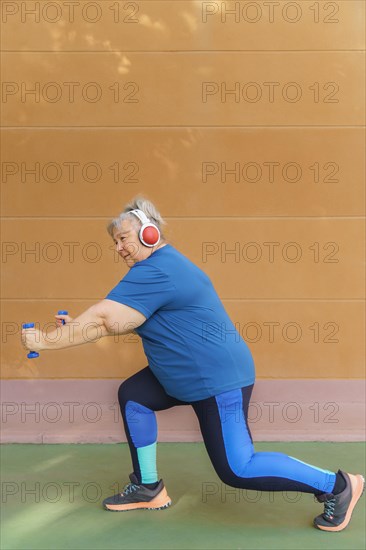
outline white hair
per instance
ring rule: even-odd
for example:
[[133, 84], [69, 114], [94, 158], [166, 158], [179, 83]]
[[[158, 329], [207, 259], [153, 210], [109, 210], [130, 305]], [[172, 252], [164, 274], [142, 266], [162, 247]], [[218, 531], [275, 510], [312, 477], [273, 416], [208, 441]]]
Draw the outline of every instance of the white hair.
[[131, 221], [131, 222], [137, 230], [141, 227], [141, 221], [134, 215], [129, 212], [136, 209], [143, 211], [149, 220], [157, 226], [160, 232], [162, 241], [164, 238], [162, 226], [167, 224], [166, 223], [153, 203], [141, 195], [135, 197], [127, 204], [125, 206], [123, 210], [117, 217], [112, 219], [107, 226], [107, 230], [110, 236], [113, 238], [113, 233], [115, 228], [119, 228], [122, 222], [127, 219]]

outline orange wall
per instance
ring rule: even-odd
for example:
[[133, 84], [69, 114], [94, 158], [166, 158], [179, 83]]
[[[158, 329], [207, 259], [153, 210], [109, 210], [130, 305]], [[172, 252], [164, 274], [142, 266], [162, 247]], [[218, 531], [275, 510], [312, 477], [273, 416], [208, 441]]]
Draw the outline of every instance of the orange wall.
[[210, 275], [226, 308], [253, 352], [259, 378], [361, 378], [364, 374], [364, 197], [364, 27], [365, 4], [360, 0], [276, 2], [204, 2], [194, 1], [88, 2], [80, 0], [73, 15], [63, 2], [2, 2], [2, 225], [2, 378], [124, 378], [147, 364], [137, 336], [101, 340], [97, 344], [43, 354], [35, 361], [28, 361], [20, 344], [20, 323], [37, 320], [44, 329], [58, 309], [67, 309], [73, 317], [106, 295], [127, 270], [115, 257], [105, 227], [109, 219], [120, 212], [124, 204], [140, 191], [155, 202], [168, 222], [168, 239]]

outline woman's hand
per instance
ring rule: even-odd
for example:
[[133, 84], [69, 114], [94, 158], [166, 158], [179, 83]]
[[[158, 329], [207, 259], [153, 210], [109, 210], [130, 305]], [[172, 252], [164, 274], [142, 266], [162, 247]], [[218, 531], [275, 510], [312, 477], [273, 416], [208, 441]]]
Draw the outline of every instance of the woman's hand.
[[62, 315], [56, 314], [58, 315], [55, 315], [56, 320], [56, 324], [58, 327], [63, 325], [62, 320], [64, 320], [66, 324], [71, 322], [74, 319], [67, 315]]
[[21, 335], [22, 344], [25, 349], [29, 351], [34, 351], [38, 352], [45, 349], [45, 340], [43, 332], [33, 327], [26, 329], [22, 328]]

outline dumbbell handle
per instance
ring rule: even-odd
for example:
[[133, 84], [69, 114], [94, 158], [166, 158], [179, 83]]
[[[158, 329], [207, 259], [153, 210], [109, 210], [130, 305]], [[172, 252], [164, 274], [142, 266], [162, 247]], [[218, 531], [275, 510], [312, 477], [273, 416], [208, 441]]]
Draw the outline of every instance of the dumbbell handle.
[[[27, 358], [31, 359], [39, 357], [39, 353], [35, 351], [31, 351], [27, 354]], [[23, 329], [32, 328], [34, 328], [34, 323], [26, 323], [22, 325], [23, 327]]]
[[[64, 310], [59, 310], [58, 313], [58, 315], [68, 315], [68, 311]], [[65, 320], [62, 319], [61, 322], [62, 320], [62, 325], [64, 325], [66, 323]]]

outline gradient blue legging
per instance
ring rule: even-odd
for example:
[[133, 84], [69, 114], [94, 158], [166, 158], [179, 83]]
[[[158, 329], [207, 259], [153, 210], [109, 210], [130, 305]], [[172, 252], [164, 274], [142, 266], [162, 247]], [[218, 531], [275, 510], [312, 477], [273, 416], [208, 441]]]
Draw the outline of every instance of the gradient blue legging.
[[144, 477], [146, 449], [150, 455], [150, 464], [156, 457], [157, 425], [155, 411], [165, 410], [175, 406], [189, 405], [193, 407], [198, 419], [206, 448], [214, 469], [221, 480], [229, 486], [244, 489], [266, 491], [292, 491], [310, 493], [317, 495], [326, 492], [332, 492], [336, 479], [336, 473], [310, 465], [290, 456], [276, 452], [255, 452], [249, 427], [247, 421], [248, 409], [253, 385], [221, 393], [213, 397], [198, 401], [188, 402], [181, 401], [168, 395], [148, 366], [122, 383], [119, 389], [118, 396], [126, 434], [130, 450], [134, 472], [140, 483], [152, 481]]

